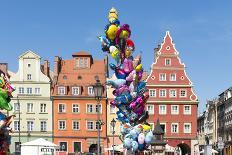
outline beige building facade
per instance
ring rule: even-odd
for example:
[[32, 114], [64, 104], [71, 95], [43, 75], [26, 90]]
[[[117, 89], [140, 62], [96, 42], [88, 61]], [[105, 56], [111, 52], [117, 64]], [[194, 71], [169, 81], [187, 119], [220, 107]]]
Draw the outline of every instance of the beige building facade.
[[11, 125], [13, 130], [11, 143], [11, 153], [18, 152], [20, 148], [19, 147], [19, 143], [23, 143], [39, 138], [43, 138], [52, 142], [52, 103], [51, 99], [50, 90], [51, 81], [49, 77], [49, 65], [48, 61], [45, 61], [44, 65], [41, 65], [41, 57], [35, 53], [31, 51], [27, 51], [19, 56], [19, 67], [17, 73], [9, 72], [10, 76], [10, 80], [13, 85], [16, 89], [13, 93], [13, 97], [11, 103], [14, 109], [9, 113], [17, 115]]

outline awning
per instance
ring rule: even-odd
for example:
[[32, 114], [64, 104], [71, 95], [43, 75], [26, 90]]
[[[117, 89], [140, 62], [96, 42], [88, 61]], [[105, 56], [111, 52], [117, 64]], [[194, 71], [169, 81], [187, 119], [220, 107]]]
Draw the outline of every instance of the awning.
[[[220, 153], [216, 150], [212, 149], [212, 153]], [[203, 150], [198, 153], [204, 153], [204, 148]]]

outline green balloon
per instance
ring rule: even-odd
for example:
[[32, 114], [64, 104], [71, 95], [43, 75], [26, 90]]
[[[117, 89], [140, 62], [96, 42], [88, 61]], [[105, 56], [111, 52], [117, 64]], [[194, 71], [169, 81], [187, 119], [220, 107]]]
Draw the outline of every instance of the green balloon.
[[3, 110], [11, 111], [13, 108], [11, 104], [8, 102], [10, 102], [9, 97], [7, 91], [7, 90], [0, 88], [0, 109], [5, 109]]

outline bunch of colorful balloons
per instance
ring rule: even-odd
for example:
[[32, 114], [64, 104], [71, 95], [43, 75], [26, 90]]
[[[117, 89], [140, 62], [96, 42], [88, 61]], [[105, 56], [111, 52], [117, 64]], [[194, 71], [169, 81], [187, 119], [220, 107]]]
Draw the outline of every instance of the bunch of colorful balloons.
[[[8, 134], [13, 130], [9, 127], [12, 121], [15, 116], [14, 115], [10, 116], [6, 116], [4, 113], [0, 112], [0, 154], [4, 155], [8, 153], [9, 149], [9, 145], [11, 144], [11, 136]], [[0, 109], [2, 110], [11, 111], [12, 109], [12, 107], [10, 103], [9, 102], [11, 101], [12, 93], [15, 90], [8, 81], [7, 76], [6, 76], [3, 74], [1, 74], [0, 77]]]
[[115, 63], [109, 63], [109, 67], [113, 70], [117, 78], [116, 80], [108, 80], [106, 85], [111, 85], [114, 89], [113, 94], [115, 97], [115, 99], [109, 103], [118, 108], [117, 114], [117, 118], [121, 123], [121, 133], [120, 138], [123, 142], [125, 148], [134, 152], [138, 151], [142, 151], [146, 149], [150, 145], [153, 135], [150, 124], [146, 122], [149, 116], [147, 111], [145, 109], [145, 104], [149, 97], [147, 93], [146, 84], [143, 80], [142, 82], [143, 68], [141, 62], [141, 54], [134, 57], [132, 55], [135, 49], [134, 42], [130, 39], [131, 33], [130, 26], [127, 24], [120, 26], [120, 22], [118, 19], [118, 14], [116, 9], [112, 8], [109, 13], [108, 19], [109, 21], [105, 28], [105, 35], [98, 37], [101, 43], [102, 49], [105, 52], [109, 53], [115, 61]]

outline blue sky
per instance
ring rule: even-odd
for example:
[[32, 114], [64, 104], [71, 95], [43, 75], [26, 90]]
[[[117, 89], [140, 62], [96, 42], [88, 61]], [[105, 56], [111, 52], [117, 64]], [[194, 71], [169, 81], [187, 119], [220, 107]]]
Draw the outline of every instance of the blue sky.
[[206, 99], [212, 99], [232, 85], [231, 61], [232, 57], [232, 2], [228, 1], [204, 0], [187, 1], [185, 0], [172, 1], [156, 0], [139, 1], [125, 0], [103, 0], [99, 1], [87, 0], [83, 1], [71, 0], [68, 1], [46, 0], [35, 1], [27, 0], [13, 1], [0, 1], [0, 62], [8, 62], [10, 70], [17, 71], [18, 65], [17, 58], [23, 52], [30, 49], [34, 51], [44, 59], [48, 59], [53, 66], [54, 56], [58, 55], [66, 59], [71, 58], [72, 53], [82, 50], [91, 52], [95, 58], [102, 59], [105, 55], [101, 52], [101, 48], [96, 36], [104, 34], [104, 28], [107, 23], [108, 10], [113, 6], [118, 10], [120, 22], [129, 24], [132, 31], [131, 37], [134, 41], [136, 46], [136, 53], [143, 52], [143, 66], [148, 71], [153, 60], [153, 49], [162, 41], [166, 31], [169, 30], [176, 45], [176, 49], [180, 52], [180, 57], [187, 67], [187, 73], [194, 84], [194, 88], [200, 100], [199, 111], [204, 110]]

